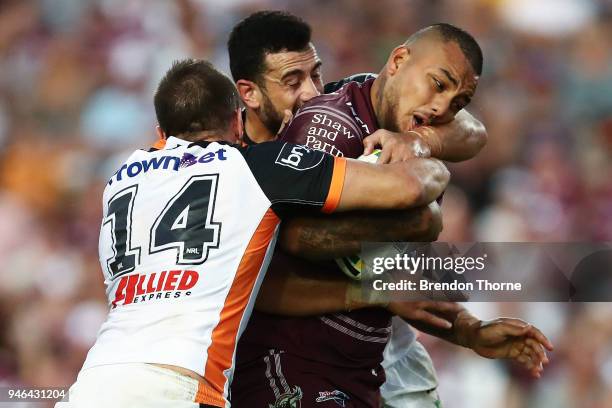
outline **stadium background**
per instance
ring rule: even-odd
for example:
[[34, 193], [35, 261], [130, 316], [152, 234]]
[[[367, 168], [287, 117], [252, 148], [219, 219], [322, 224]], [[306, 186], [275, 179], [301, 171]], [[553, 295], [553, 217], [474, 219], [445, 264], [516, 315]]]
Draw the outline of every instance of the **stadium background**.
[[[64, 386], [72, 383], [107, 311], [97, 256], [97, 239], [101, 212], [100, 197], [106, 180], [129, 150], [151, 144], [155, 140], [152, 90], [173, 59], [188, 56], [207, 58], [228, 72], [225, 43], [231, 26], [249, 13], [264, 8], [284, 8], [302, 17], [313, 26], [314, 42], [323, 61], [324, 81], [332, 81], [352, 73], [378, 71], [390, 50], [412, 32], [427, 23], [445, 21], [459, 25], [477, 36], [485, 52], [485, 72], [470, 110], [486, 124], [490, 137], [488, 146], [471, 162], [453, 166], [453, 185], [444, 200], [445, 229], [440, 240], [471, 241], [612, 241], [612, 2], [603, 0], [446, 0], [255, 1], [243, 0], [178, 1], [112, 0], [2, 0], [0, 10], [0, 383], [42, 386]], [[534, 382], [524, 372], [428, 337], [421, 338], [434, 358], [440, 379], [440, 393], [447, 408], [480, 407], [612, 407], [612, 304], [486, 304], [470, 306], [486, 318], [500, 314], [519, 316], [536, 323], [558, 346], [542, 379]]]

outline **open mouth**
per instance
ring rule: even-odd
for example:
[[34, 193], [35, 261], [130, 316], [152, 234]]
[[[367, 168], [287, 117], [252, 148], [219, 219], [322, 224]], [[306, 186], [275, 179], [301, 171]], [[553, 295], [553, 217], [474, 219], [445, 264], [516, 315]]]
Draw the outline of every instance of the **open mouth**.
[[414, 113], [413, 116], [413, 124], [412, 129], [417, 128], [424, 125], [426, 122], [426, 121], [425, 117], [417, 113]]

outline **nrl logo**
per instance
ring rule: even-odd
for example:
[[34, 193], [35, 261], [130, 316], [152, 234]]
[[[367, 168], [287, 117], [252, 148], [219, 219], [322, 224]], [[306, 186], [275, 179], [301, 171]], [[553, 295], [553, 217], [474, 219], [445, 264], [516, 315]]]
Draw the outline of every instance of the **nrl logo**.
[[284, 393], [279, 396], [273, 405], [269, 403], [268, 408], [301, 408], [301, 401], [303, 394], [300, 387], [294, 385], [293, 389], [289, 392]]
[[319, 392], [319, 397], [315, 398], [317, 403], [332, 400], [340, 406], [345, 408], [345, 402], [351, 398], [343, 392], [338, 390], [328, 391]]

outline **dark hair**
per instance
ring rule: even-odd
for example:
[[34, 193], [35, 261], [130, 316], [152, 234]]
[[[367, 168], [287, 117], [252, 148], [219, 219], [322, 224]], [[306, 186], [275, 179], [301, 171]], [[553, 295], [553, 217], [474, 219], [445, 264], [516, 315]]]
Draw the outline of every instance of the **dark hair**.
[[236, 110], [239, 106], [239, 98], [234, 84], [227, 76], [218, 71], [208, 61], [192, 59], [185, 59], [179, 61], [175, 61], [160, 82], [154, 97], [154, 103], [157, 119], [160, 127], [169, 136], [177, 136], [183, 134], [206, 131], [224, 131], [228, 129]]
[[413, 34], [406, 42], [406, 44], [414, 41], [424, 35], [432, 32], [438, 35], [444, 42], [452, 41], [457, 43], [477, 75], [482, 75], [483, 60], [483, 56], [481, 48], [473, 36], [464, 30], [448, 23], [438, 23], [426, 27]]
[[306, 49], [311, 39], [311, 29], [309, 25], [299, 18], [286, 12], [276, 11], [263, 11], [252, 14], [240, 22], [233, 28], [228, 41], [228, 48], [231, 72], [234, 82], [243, 79], [258, 82], [265, 69], [265, 54], [270, 53], [276, 53], [286, 51], [302, 51]]

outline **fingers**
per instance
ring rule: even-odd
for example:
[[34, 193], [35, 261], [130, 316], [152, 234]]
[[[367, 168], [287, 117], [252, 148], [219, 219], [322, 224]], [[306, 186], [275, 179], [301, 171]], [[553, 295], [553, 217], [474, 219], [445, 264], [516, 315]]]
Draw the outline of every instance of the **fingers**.
[[287, 125], [292, 119], [293, 115], [291, 111], [292, 110], [286, 109], [284, 111], [284, 115], [283, 120], [279, 129], [277, 133], [277, 136], [280, 135]]
[[503, 323], [508, 326], [512, 326], [526, 329], [524, 334], [525, 334], [535, 339], [547, 349], [550, 351], [553, 351], [554, 347], [547, 337], [536, 327], [520, 319], [514, 318], [500, 318], [496, 320]]
[[553, 345], [543, 333], [537, 328], [531, 325], [529, 327], [528, 335], [536, 340], [541, 344], [547, 349], [551, 351], [555, 350]]
[[375, 148], [383, 145], [383, 139], [385, 134], [389, 133], [388, 131], [379, 129], [373, 133], [363, 139], [364, 149], [363, 155], [367, 155], [372, 154]]
[[540, 378], [543, 371], [543, 367], [541, 363], [537, 363], [533, 361], [533, 360], [529, 354], [520, 354], [516, 359], [516, 361], [523, 365], [531, 374], [534, 378]]
[[421, 309], [414, 312], [413, 315], [413, 319], [432, 326], [442, 329], [448, 329], [452, 328], [452, 322], [449, 321], [425, 310]]
[[409, 160], [416, 157], [430, 157], [431, 151], [428, 145], [422, 140], [417, 132], [412, 131], [403, 134], [386, 131], [380, 129], [364, 139], [364, 155], [370, 155], [376, 147], [381, 146], [382, 152], [377, 161], [378, 164], [384, 164]]
[[392, 150], [391, 148], [388, 147], [383, 149], [380, 154], [377, 161], [377, 164], [387, 164], [391, 162]]
[[542, 362], [542, 363], [546, 364], [550, 363], [546, 353], [543, 345], [537, 341], [531, 338], [526, 338], [525, 340], [525, 344], [532, 350], [536, 357], [538, 361]]
[[[520, 362], [521, 360], [525, 361], [523, 364], [531, 373], [535, 378], [540, 378], [544, 368], [543, 367], [544, 361], [543, 361], [535, 348], [529, 345], [526, 345], [522, 353], [519, 357], [521, 357]], [[541, 347], [538, 343], [537, 346]]]
[[514, 360], [521, 364], [528, 370], [533, 370], [539, 363], [537, 355], [533, 349], [522, 340], [517, 340], [513, 345], [510, 353], [509, 358]]
[[375, 133], [371, 135], [366, 137], [363, 141], [364, 149], [363, 155], [368, 155], [372, 154], [374, 150], [380, 143], [380, 138], [379, 134]]
[[540, 378], [544, 368], [544, 364], [548, 364], [549, 361], [542, 344], [532, 338], [526, 337], [523, 339], [517, 339], [513, 345], [509, 354], [508, 357], [516, 361], [522, 365], [536, 378]]

